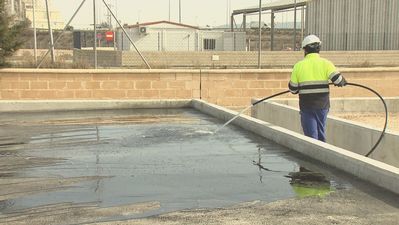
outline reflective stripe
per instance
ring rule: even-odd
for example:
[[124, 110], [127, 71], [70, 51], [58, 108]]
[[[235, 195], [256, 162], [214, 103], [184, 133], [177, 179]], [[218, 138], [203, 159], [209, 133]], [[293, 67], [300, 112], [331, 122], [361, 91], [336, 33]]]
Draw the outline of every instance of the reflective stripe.
[[310, 81], [308, 82], [304, 82], [299, 84], [299, 94], [303, 94], [318, 93], [329, 93], [329, 86], [328, 81]]
[[334, 84], [339, 84], [343, 79], [343, 78], [340, 74], [338, 78], [338, 80], [337, 78], [334, 82], [333, 80]]
[[321, 88], [317, 89], [301, 89], [299, 90], [299, 94], [305, 94], [320, 93], [329, 93], [329, 88]]
[[336, 72], [330, 75], [330, 79], [333, 83], [337, 85], [343, 80], [343, 76], [340, 74], [342, 73]]
[[299, 85], [297, 83], [293, 83], [291, 80], [289, 83], [290, 86], [294, 87], [298, 87]]
[[301, 87], [311, 85], [328, 85], [329, 81], [328, 83], [328, 80], [324, 80], [320, 81], [308, 81], [299, 83], [299, 87]]
[[299, 90], [295, 90], [289, 89], [292, 94], [298, 94], [299, 92]]
[[334, 77], [338, 75], [338, 76], [342, 74], [341, 73], [336, 71], [334, 72], [333, 73], [329, 75], [329, 79], [333, 81]]
[[306, 89], [317, 88], [324, 87], [328, 87], [328, 83], [322, 83], [324, 84], [316, 83], [314, 84], [300, 84], [300, 87], [298, 88], [302, 89]]
[[291, 81], [290, 81], [288, 85], [289, 89], [292, 94], [297, 94], [299, 91], [299, 86], [298, 84]]

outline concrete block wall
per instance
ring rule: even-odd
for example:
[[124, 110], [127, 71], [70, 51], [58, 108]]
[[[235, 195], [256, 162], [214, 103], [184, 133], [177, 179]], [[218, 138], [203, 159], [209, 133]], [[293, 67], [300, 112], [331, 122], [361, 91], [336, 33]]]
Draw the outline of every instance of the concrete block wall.
[[[117, 99], [189, 99], [193, 98], [202, 99], [212, 103], [234, 109], [243, 108], [250, 104], [252, 98], [262, 98], [286, 90], [291, 69], [273, 70], [149, 70], [65, 70], [4, 69], [0, 71], [0, 100], [69, 100], [84, 99], [88, 100]], [[379, 92], [383, 97], [394, 97], [399, 96], [399, 90], [396, 86], [399, 82], [399, 67], [391, 68], [372, 68], [342, 69], [341, 71], [348, 81], [369, 86]], [[374, 97], [374, 94], [357, 87], [346, 87], [342, 88], [332, 87], [331, 92], [332, 97]], [[295, 95], [287, 94], [280, 97], [297, 98]]]
[[[209, 102], [231, 108], [244, 108], [250, 104], [249, 96], [261, 98], [287, 90], [291, 71], [290, 69], [282, 69], [278, 70], [201, 70], [201, 98]], [[362, 84], [370, 87], [376, 90], [384, 97], [394, 97], [399, 96], [399, 89], [396, 87], [399, 82], [399, 68], [355, 68], [351, 69], [341, 69], [341, 71], [349, 82]], [[358, 87], [348, 86], [343, 88], [331, 87], [331, 97], [376, 97], [373, 93]], [[297, 98], [297, 95], [285, 94], [280, 98]]]
[[0, 70], [0, 100], [73, 100], [80, 99], [87, 100], [94, 99], [98, 100], [115, 99], [191, 99], [200, 97], [199, 84], [199, 76], [191, 71], [181, 71], [177, 73], [173, 71], [136, 71], [112, 70], [94, 71], [96, 70]]

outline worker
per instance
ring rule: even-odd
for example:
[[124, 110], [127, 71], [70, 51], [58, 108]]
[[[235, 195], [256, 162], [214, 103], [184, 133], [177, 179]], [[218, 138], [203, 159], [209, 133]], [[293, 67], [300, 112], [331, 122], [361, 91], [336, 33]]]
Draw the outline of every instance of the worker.
[[326, 141], [326, 121], [330, 106], [329, 91], [329, 81], [331, 81], [335, 86], [342, 87], [346, 85], [347, 83], [344, 77], [336, 69], [333, 63], [326, 59], [322, 58], [319, 54], [321, 47], [321, 41], [316, 35], [309, 35], [304, 38], [301, 46], [304, 51], [305, 55], [304, 59], [298, 62], [294, 65], [289, 84], [289, 91], [294, 94], [299, 94], [299, 102], [301, 122], [302, 128], [305, 135], [324, 142]]

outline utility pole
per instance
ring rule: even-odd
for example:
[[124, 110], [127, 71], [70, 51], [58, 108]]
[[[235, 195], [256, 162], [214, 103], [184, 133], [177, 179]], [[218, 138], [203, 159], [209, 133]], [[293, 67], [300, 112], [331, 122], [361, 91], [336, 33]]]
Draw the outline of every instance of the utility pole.
[[93, 0], [93, 11], [94, 27], [94, 41], [93, 45], [94, 55], [94, 68], [97, 69], [97, 26], [96, 9], [96, 0]]
[[11, 0], [11, 15], [13, 15], [14, 17], [15, 9], [14, 0]]
[[37, 64], [37, 38], [36, 21], [35, 15], [36, 7], [36, 0], [32, 0], [32, 15], [33, 19], [32, 19], [33, 24], [34, 36], [34, 57], [35, 67]]
[[183, 22], [181, 20], [182, 17], [181, 16], [181, 0], [179, 0], [179, 23]]
[[294, 0], [294, 40], [293, 51], [296, 51], [296, 37], [297, 35], [296, 36], [297, 31], [296, 33], [297, 29], [297, 4], [296, 0]]
[[48, 3], [48, 0], [45, 0], [46, 5], [46, 9], [47, 15], [48, 25], [50, 40], [51, 54], [52, 62], [54, 65], [55, 61], [54, 46], [54, 42], [52, 28], [51, 26], [50, 15]]
[[258, 58], [258, 68], [261, 69], [261, 55], [262, 49], [261, 51], [262, 46], [261, 35], [261, 31], [262, 25], [261, 27], [262, 15], [262, 0], [259, 0], [259, 27], [258, 25], [259, 31], [259, 41]]
[[229, 20], [230, 18], [229, 11], [229, 0], [226, 0], [226, 24], [228, 28], [229, 24]]
[[[107, 10], [105, 15], [107, 19], [108, 28], [111, 29], [113, 28], [112, 23], [112, 17], [108, 10]], [[114, 5], [108, 2], [108, 5], [112, 8]]]
[[[57, 42], [58, 42], [71, 23], [79, 11], [82, 7], [86, 0], [82, 0], [82, 2], [79, 7], [75, 12], [71, 18], [65, 26], [63, 30], [57, 37], [54, 41], [53, 47]], [[50, 53], [51, 49], [50, 47], [49, 50], [45, 53], [36, 67], [37, 69], [40, 68], [41, 65], [49, 53]]]
[[301, 40], [303, 40], [304, 36], [304, 6], [302, 6], [301, 11]]
[[[152, 69], [151, 68], [147, 61], [138, 49], [136, 45], [135, 45], [133, 41], [130, 37], [130, 36], [124, 28], [121, 23], [117, 18], [110, 8], [106, 3], [105, 0], [102, 0], [102, 1], [106, 7], [108, 9], [115, 20], [116, 22], [122, 30], [125, 35], [136, 50], [139, 55], [143, 61], [147, 66], [148, 69]], [[123, 42], [122, 43], [123, 45]]]

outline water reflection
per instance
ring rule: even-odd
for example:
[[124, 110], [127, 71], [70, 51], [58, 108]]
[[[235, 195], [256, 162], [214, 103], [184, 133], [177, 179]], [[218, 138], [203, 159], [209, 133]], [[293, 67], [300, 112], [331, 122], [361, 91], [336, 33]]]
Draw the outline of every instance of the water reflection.
[[266, 167], [262, 165], [262, 156], [261, 152], [262, 148], [261, 146], [258, 146], [258, 159], [257, 161], [253, 160], [252, 163], [259, 168], [259, 175], [260, 183], [263, 183], [263, 176], [262, 171], [275, 172], [283, 172], [285, 171], [274, 170], [267, 168]]

